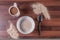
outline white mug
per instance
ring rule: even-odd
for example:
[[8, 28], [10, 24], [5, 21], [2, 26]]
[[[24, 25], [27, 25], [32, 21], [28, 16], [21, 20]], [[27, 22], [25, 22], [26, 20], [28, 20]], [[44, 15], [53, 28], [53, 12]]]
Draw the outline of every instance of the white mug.
[[[10, 15], [14, 17], [18, 17], [20, 14], [20, 12], [17, 6], [17, 3], [14, 3], [13, 6], [10, 6], [8, 11]], [[15, 7], [16, 8], [18, 12], [17, 13], [13, 15], [12, 13], [11, 15], [11, 11], [10, 11], [12, 7]]]

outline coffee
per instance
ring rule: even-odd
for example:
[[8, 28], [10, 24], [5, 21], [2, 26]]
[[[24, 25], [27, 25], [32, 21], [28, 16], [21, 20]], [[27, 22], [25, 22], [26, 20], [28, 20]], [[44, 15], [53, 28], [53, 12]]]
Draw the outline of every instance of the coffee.
[[10, 11], [12, 15], [15, 15], [18, 11], [16, 7], [12, 7]]

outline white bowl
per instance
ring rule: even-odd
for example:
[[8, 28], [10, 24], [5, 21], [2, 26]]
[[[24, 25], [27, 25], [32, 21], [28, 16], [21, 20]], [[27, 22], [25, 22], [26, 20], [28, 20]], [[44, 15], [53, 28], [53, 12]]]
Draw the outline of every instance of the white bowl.
[[[27, 16], [23, 16], [19, 18], [16, 25], [19, 32], [23, 34], [28, 34], [32, 32], [33, 32], [33, 31], [35, 28], [35, 23], [33, 19], [31, 17]], [[21, 26], [20, 25], [22, 20], [24, 20], [25, 19], [29, 20], [32, 24], [32, 25], [31, 29], [27, 32], [23, 32], [21, 28], [20, 29]]]

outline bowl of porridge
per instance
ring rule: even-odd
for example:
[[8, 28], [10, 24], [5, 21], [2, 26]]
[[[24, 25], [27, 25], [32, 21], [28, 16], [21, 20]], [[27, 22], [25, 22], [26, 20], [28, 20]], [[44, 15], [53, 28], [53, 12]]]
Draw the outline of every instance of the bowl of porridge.
[[35, 28], [35, 23], [33, 19], [34, 18], [32, 18], [28, 16], [23, 16], [19, 18], [16, 25], [19, 32], [23, 34], [28, 34], [32, 32], [33, 32], [33, 31]]

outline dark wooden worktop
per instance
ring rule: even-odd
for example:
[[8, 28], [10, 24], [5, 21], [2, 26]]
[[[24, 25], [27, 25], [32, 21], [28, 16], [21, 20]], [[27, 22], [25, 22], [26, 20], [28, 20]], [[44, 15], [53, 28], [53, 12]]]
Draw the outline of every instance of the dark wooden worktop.
[[[15, 26], [18, 19], [19, 18], [22, 16], [27, 16], [25, 15], [32, 17], [34, 19], [36, 26], [35, 25], [35, 30], [30, 34], [24, 35], [20, 33], [20, 38], [60, 38], [60, 0], [45, 0], [47, 1], [43, 0], [0, 0], [0, 37], [5, 38], [10, 38], [10, 37], [7, 33], [6, 31], [9, 27], [8, 20], [11, 20], [14, 24]], [[37, 18], [37, 15], [33, 13], [32, 8], [29, 6], [33, 3], [36, 3], [34, 2], [39, 2], [43, 4], [47, 7], [51, 17], [51, 20], [47, 21], [49, 20], [44, 19], [42, 23], [42, 27], [41, 25], [42, 28], [41, 33], [42, 34], [38, 35], [38, 22], [36, 18]], [[13, 5], [14, 2], [17, 2], [18, 6], [19, 10], [20, 8], [21, 13], [20, 17], [16, 18], [13, 18], [13, 17], [9, 15], [8, 11], [9, 7]]]

